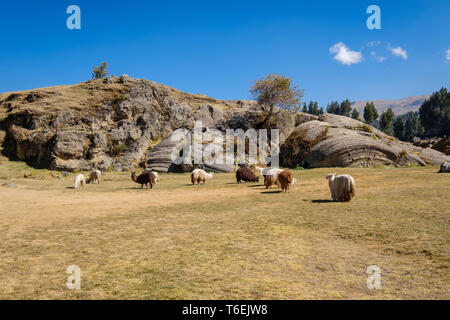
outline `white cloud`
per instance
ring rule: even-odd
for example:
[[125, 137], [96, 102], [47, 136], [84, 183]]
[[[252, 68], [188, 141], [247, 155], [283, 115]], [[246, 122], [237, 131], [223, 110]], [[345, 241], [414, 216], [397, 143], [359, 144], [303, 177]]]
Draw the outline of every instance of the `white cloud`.
[[360, 52], [350, 50], [343, 42], [339, 42], [333, 46], [329, 49], [330, 53], [334, 55], [334, 59], [345, 65], [351, 66], [349, 65], [359, 63], [362, 61], [362, 53]]
[[446, 52], [446, 60], [449, 61], [450, 59], [450, 50], [449, 48]]
[[407, 51], [401, 48], [400, 46], [395, 48], [390, 47], [390, 44], [388, 47], [388, 50], [392, 52], [393, 55], [398, 56], [404, 59], [405, 61], [408, 58]]
[[370, 53], [371, 57], [372, 56], [379, 62], [381, 63], [385, 61], [387, 58], [384, 56], [377, 56], [376, 52], [372, 51]]

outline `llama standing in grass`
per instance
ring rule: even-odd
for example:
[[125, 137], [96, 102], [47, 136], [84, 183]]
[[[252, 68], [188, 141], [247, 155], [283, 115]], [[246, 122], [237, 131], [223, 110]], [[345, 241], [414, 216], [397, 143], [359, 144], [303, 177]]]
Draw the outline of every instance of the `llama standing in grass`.
[[155, 179], [154, 183], [156, 183], [160, 181], [160, 179], [158, 173], [154, 171], [148, 170], [146, 168], [145, 172], [149, 172], [151, 174], [155, 177]]
[[99, 185], [102, 177], [102, 175], [101, 171], [97, 170], [93, 170], [90, 175], [90, 176], [86, 181], [87, 184], [90, 184], [92, 181], [92, 183], [96, 180]]
[[159, 177], [157, 172], [154, 171], [150, 171], [152, 172], [149, 172], [150, 176], [151, 176], [152, 184], [155, 184], [160, 181]]
[[257, 177], [255, 173], [250, 169], [246, 167], [243, 167], [238, 169], [240, 170], [236, 171], [236, 177], [237, 183], [240, 183], [241, 181], [248, 182], [259, 182], [259, 177]]
[[267, 189], [271, 187], [272, 185], [276, 185], [279, 186], [278, 175], [285, 170], [277, 168], [268, 168], [263, 170], [264, 178], [264, 184], [266, 188]]
[[292, 173], [287, 171], [282, 171], [284, 172], [280, 172], [278, 176], [278, 180], [281, 187], [282, 191], [286, 192], [288, 191], [290, 186], [294, 183], [295, 185], [295, 178], [294, 178]]
[[156, 177], [153, 173], [145, 171], [143, 173], [138, 176], [136, 176], [135, 172], [131, 172], [131, 179], [136, 183], [141, 184], [141, 188], [143, 188], [144, 184], [145, 185], [147, 189], [149, 184], [151, 189], [152, 188], [154, 183], [155, 185]]
[[355, 182], [352, 176], [347, 174], [336, 176], [334, 172], [333, 174], [327, 175], [326, 177], [328, 180], [330, 190], [333, 201], [345, 202], [349, 202], [355, 195]]
[[83, 187], [86, 182], [85, 183], [85, 178], [83, 174], [79, 174], [75, 176], [74, 183], [73, 188], [76, 189], [80, 186]]
[[200, 184], [200, 182], [206, 183], [206, 180], [212, 179], [213, 175], [213, 173], [212, 172], [208, 173], [205, 171], [201, 169], [196, 169], [192, 171], [191, 176], [191, 180], [192, 184]]
[[267, 168], [263, 168], [261, 172], [261, 174], [265, 176], [269, 174], [269, 172], [275, 169], [279, 170], [283, 170], [276, 167], [269, 167]]

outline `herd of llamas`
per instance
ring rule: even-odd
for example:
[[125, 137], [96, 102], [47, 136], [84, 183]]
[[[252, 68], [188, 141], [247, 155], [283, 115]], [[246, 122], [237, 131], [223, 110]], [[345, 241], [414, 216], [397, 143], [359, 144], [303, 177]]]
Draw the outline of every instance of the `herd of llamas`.
[[[252, 168], [244, 167], [239, 168], [236, 172], [236, 180], [238, 184], [242, 182], [248, 182], [259, 183], [259, 174], [264, 177], [264, 186], [268, 189], [274, 185], [281, 188], [282, 192], [288, 192], [290, 187], [296, 184], [296, 180], [291, 172], [278, 168], [262, 168], [254, 165]], [[347, 174], [337, 176], [334, 173], [326, 176], [328, 182], [332, 200], [340, 202], [349, 202], [355, 195], [355, 182], [353, 177]], [[150, 186], [151, 189], [160, 179], [157, 172], [149, 170], [144, 170], [138, 177], [134, 171], [131, 174], [131, 180], [136, 183], [141, 185], [141, 188]], [[102, 176], [101, 170], [93, 170], [87, 180], [83, 174], [76, 175], [73, 187], [76, 189], [92, 182], [100, 183]], [[196, 169], [191, 172], [190, 178], [192, 185], [204, 184], [209, 180], [213, 178], [213, 172], [208, 173], [202, 169]]]

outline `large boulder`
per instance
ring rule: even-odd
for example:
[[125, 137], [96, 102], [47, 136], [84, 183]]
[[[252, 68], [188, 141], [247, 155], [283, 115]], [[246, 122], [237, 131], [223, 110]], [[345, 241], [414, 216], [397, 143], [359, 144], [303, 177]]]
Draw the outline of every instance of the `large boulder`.
[[87, 153], [90, 148], [91, 144], [91, 138], [89, 133], [83, 130], [83, 128], [72, 128], [68, 129], [58, 130], [55, 137], [55, 143], [52, 149], [53, 149], [52, 155], [57, 158], [65, 160], [74, 159], [82, 159], [86, 158]]
[[417, 164], [422, 165], [439, 164], [449, 158], [445, 155], [429, 148], [425, 149], [415, 147], [408, 143], [402, 142], [370, 126], [359, 121], [342, 116], [330, 114], [324, 114], [316, 120], [307, 121], [296, 127], [281, 148], [281, 164], [290, 167], [301, 166], [306, 168], [329, 167], [367, 166], [386, 165], [402, 165]]
[[162, 141], [153, 149], [149, 153], [147, 161], [146, 167], [149, 167], [153, 170], [159, 172], [170, 172], [185, 171], [173, 163], [172, 156], [172, 150], [176, 149], [181, 150], [184, 144], [179, 141], [173, 141], [170, 136]]
[[[54, 132], [50, 131], [44, 131], [37, 129], [32, 130], [19, 126], [13, 125], [9, 126], [9, 130], [6, 135], [6, 139], [4, 143], [4, 149], [11, 154], [13, 157], [23, 161], [28, 161], [40, 164], [40, 166], [45, 167], [50, 166], [51, 160], [51, 149], [54, 144]], [[10, 150], [6, 150], [9, 146]]]
[[[223, 144], [219, 145], [214, 140], [210, 141], [204, 141], [206, 144], [199, 144], [197, 148], [193, 149], [193, 140], [191, 135], [191, 140], [181, 138], [184, 134], [179, 135], [173, 134], [162, 141], [153, 148], [149, 153], [145, 167], [148, 167], [157, 172], [189, 172], [196, 168], [201, 168], [209, 171], [220, 172], [232, 172], [235, 168], [234, 164], [216, 163], [218, 161], [213, 161], [209, 164], [205, 162], [201, 163], [197, 163], [193, 160], [202, 156], [205, 150], [205, 146], [208, 144], [211, 146], [217, 146], [217, 150], [222, 150], [222, 155], [224, 156]], [[187, 154], [183, 154], [184, 150], [190, 150], [191, 154], [190, 159]], [[184, 161], [174, 161], [174, 157], [178, 157]], [[212, 157], [216, 156], [213, 152]]]
[[446, 162], [442, 163], [440, 167], [440, 171], [438, 172], [445, 173], [450, 173], [450, 162]]
[[450, 137], [444, 137], [440, 139], [433, 144], [432, 149], [433, 149], [446, 154], [446, 155], [450, 155]]

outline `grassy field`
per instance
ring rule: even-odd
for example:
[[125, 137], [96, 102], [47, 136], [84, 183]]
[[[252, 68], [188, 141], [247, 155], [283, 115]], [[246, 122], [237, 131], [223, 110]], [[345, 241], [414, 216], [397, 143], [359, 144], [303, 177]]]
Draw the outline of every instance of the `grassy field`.
[[[450, 299], [449, 259], [450, 239], [450, 175], [436, 173], [438, 168], [383, 168], [321, 169], [293, 171], [299, 183], [287, 194], [255, 184], [236, 185], [233, 174], [218, 174], [204, 186], [190, 186], [188, 175], [161, 175], [161, 182], [152, 190], [143, 190], [131, 181], [128, 173], [106, 173], [101, 185], [87, 185], [81, 190], [72, 190], [73, 175], [59, 180], [51, 177], [50, 171], [32, 169], [19, 162], [2, 161], [0, 168], [0, 298], [5, 299], [303, 299], [379, 299], [383, 298], [428, 299]], [[357, 195], [351, 203], [331, 203], [325, 175], [332, 172], [352, 174], [357, 182]], [[78, 264], [82, 273], [81, 290], [68, 290], [66, 286], [66, 267]], [[381, 290], [369, 290], [366, 286], [366, 267], [377, 264], [381, 269]], [[25, 172], [36, 175], [36, 179], [23, 178]], [[14, 183], [13, 187], [3, 186], [8, 182]]]

